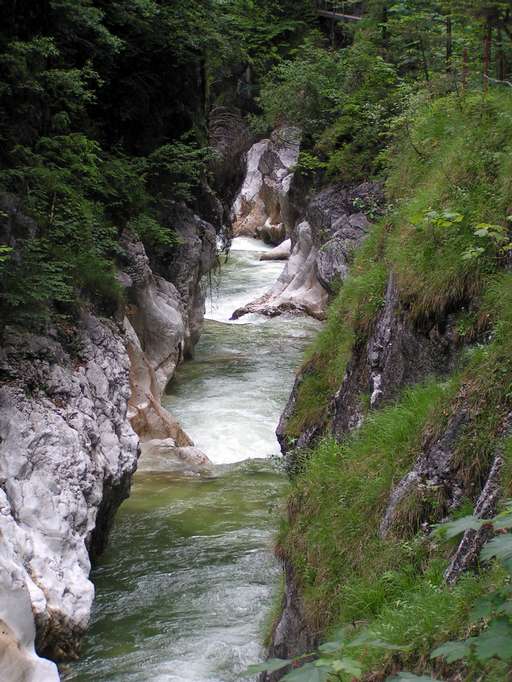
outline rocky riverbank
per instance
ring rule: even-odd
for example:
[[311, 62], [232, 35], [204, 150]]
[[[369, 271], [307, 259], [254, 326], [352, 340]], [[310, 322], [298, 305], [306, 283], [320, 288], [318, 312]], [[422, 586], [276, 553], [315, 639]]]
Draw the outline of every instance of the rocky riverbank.
[[[58, 661], [77, 657], [81, 638], [87, 627], [95, 589], [89, 579], [91, 561], [103, 551], [116, 510], [128, 493], [140, 451], [154, 450], [181, 469], [203, 470], [209, 464], [174, 418], [160, 405], [161, 394], [181, 360], [191, 354], [200, 334], [206, 291], [203, 279], [216, 263], [216, 230], [185, 207], [174, 204], [168, 216], [180, 238], [179, 253], [160, 251], [151, 264], [142, 243], [127, 236], [121, 243], [124, 255], [119, 278], [125, 291], [125, 303], [110, 320], [84, 308], [76, 321], [48, 328], [44, 334], [31, 334], [12, 326], [5, 329], [1, 357], [2, 386], [0, 390], [0, 470], [2, 590], [7, 605], [0, 615], [4, 629], [0, 655], [19, 667], [19, 675], [8, 680], [29, 679], [21, 675], [43, 675], [57, 680], [56, 669], [34, 657], [33, 644], [41, 655]], [[21, 217], [11, 203], [4, 226], [14, 235]]]

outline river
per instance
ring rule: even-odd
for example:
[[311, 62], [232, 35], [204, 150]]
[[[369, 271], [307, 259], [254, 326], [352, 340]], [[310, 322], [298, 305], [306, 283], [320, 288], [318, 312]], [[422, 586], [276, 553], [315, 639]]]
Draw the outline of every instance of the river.
[[272, 556], [272, 543], [286, 481], [271, 459], [279, 450], [274, 430], [293, 383], [294, 372], [306, 344], [318, 328], [317, 321], [298, 317], [265, 318], [254, 314], [233, 323], [228, 320], [234, 310], [264, 292], [280, 273], [283, 263], [259, 260], [260, 253], [268, 247], [250, 238], [235, 238], [228, 261], [223, 267], [207, 303], [207, 317], [194, 360], [181, 365], [162, 402], [180, 421], [197, 446], [207, 454], [215, 465], [209, 478], [179, 477], [174, 473], [154, 469], [151, 461], [141, 461], [129, 499], [120, 508], [108, 549], [91, 575], [97, 589], [91, 628], [85, 640], [82, 660], [63, 669], [63, 680], [81, 682], [234, 682], [249, 664], [262, 659], [262, 636], [279, 579], [279, 568]]

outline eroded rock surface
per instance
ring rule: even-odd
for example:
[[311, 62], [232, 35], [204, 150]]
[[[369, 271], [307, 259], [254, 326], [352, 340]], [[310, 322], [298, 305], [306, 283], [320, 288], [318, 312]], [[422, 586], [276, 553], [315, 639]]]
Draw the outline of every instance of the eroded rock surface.
[[206, 291], [206, 284], [204, 277], [215, 267], [217, 260], [217, 235], [214, 226], [201, 219], [191, 210], [182, 204], [174, 202], [167, 202], [160, 215], [162, 225], [174, 231], [177, 237], [177, 243], [173, 246], [152, 249], [149, 255], [151, 269], [154, 275], [165, 279], [175, 287], [182, 305], [181, 311], [185, 333], [183, 349], [184, 357], [190, 357], [199, 338], [204, 318]]
[[273, 317], [285, 312], [296, 312], [308, 314], [318, 319], [323, 319], [328, 299], [328, 293], [321, 285], [316, 276], [316, 259], [318, 252], [314, 245], [311, 228], [308, 222], [304, 221], [297, 226], [295, 233], [295, 244], [284, 269], [277, 281], [268, 292], [261, 297], [234, 312], [233, 319], [237, 319], [248, 313], [257, 313]]
[[87, 314], [81, 321], [78, 338], [79, 353], [73, 356], [56, 336], [26, 336], [13, 329], [5, 331], [2, 370], [7, 380], [0, 390], [0, 523], [2, 555], [7, 547], [29, 591], [37, 629], [37, 649], [53, 659], [71, 658], [77, 655], [80, 639], [88, 624], [95, 589], [89, 580], [90, 558], [102, 550], [114, 514], [121, 501], [128, 495], [131, 478], [136, 468], [139, 449], [138, 439], [127, 418], [127, 406], [130, 395], [129, 362], [120, 330], [114, 325]]
[[245, 178], [241, 189], [233, 205], [233, 234], [260, 238], [271, 244], [280, 244], [293, 227], [293, 215], [288, 198], [295, 168], [299, 158], [300, 146], [300, 130], [292, 127], [283, 127], [274, 131], [270, 139], [257, 142], [248, 152]]
[[[420, 326], [413, 321], [401, 303], [394, 276], [389, 274], [383, 305], [372, 327], [367, 342], [355, 345], [343, 379], [332, 400], [329, 412], [319, 423], [309, 426], [292, 445], [287, 438], [287, 426], [294, 413], [299, 388], [306, 375], [315, 371], [313, 365], [305, 366], [298, 376], [276, 432], [289, 470], [292, 474], [298, 460], [297, 452], [311, 447], [322, 435], [333, 435], [340, 441], [363, 422], [364, 412], [361, 396], [370, 394], [370, 409], [376, 409], [395, 397], [404, 386], [415, 383], [432, 374], [443, 374], [453, 369], [458, 351], [454, 320], [449, 314], [442, 320], [435, 320]], [[382, 521], [381, 531], [384, 536], [392, 529], [403, 500], [420, 486], [442, 486], [446, 488], [448, 504], [456, 505], [462, 495], [462, 487], [454, 469], [453, 444], [468, 420], [468, 414], [462, 408], [453, 417], [442, 434], [424, 443], [423, 452], [410, 472], [391, 494], [388, 507]], [[309, 630], [301, 609], [301, 596], [293, 574], [285, 558], [285, 599], [281, 616], [273, 635], [270, 656], [280, 653], [281, 632], [286, 631], [287, 652], [297, 656], [311, 650], [316, 636]], [[492, 502], [495, 479], [490, 477], [489, 490], [486, 499]], [[261, 678], [273, 682], [282, 678], [282, 672]], [[319, 216], [315, 225], [325, 225], [324, 220]]]
[[[30, 594], [23, 573], [18, 564], [11, 547], [6, 543], [2, 543], [2, 550], [0, 554], [0, 665], [1, 679], [7, 682], [58, 682], [59, 676], [55, 664], [38, 657], [35, 652], [35, 628]], [[0, 505], [5, 505], [5, 497], [2, 490], [0, 497], [4, 498]]]
[[[285, 574], [285, 590], [281, 615], [273, 627], [272, 640], [268, 653], [270, 658], [290, 659], [315, 649], [318, 644], [318, 636], [311, 632], [306, 623], [302, 597], [297, 586], [293, 570], [289, 562], [285, 562], [284, 570]], [[259, 682], [277, 682], [290, 668], [273, 673], [261, 673]]]
[[274, 317], [284, 312], [304, 313], [319, 319], [324, 318], [330, 294], [334, 292], [335, 286], [344, 280], [348, 273], [348, 264], [354, 252], [362, 243], [370, 227], [370, 221], [367, 215], [374, 215], [382, 201], [382, 191], [378, 183], [364, 183], [352, 189], [339, 185], [331, 186], [313, 196], [307, 205], [304, 219], [295, 223], [290, 236], [290, 255], [281, 276], [269, 291], [259, 298], [234, 312], [232, 317], [236, 319], [248, 313], [258, 313]]
[[260, 257], [260, 261], [284, 260], [288, 260], [291, 254], [291, 239], [287, 239], [279, 245], [273, 248], [272, 250], [264, 252]]
[[[180, 237], [176, 245], [152, 255], [153, 268], [142, 244], [126, 236], [120, 243], [124, 251], [119, 280], [126, 290], [127, 305], [118, 310], [114, 319], [104, 319], [83, 309], [79, 321], [50, 330], [39, 336], [13, 327], [4, 329], [0, 363], [0, 589], [0, 670], [18, 670], [8, 680], [48, 682], [58, 679], [55, 667], [34, 654], [34, 633], [37, 653], [55, 660], [75, 659], [88, 624], [95, 589], [89, 579], [91, 561], [103, 551], [116, 510], [128, 494], [140, 450], [156, 450], [162, 467], [168, 459], [167, 471], [180, 468], [195, 475], [207, 470], [209, 463], [178, 423], [160, 404], [161, 396], [177, 365], [191, 353], [203, 320], [205, 293], [203, 278], [216, 261], [216, 230], [185, 207], [170, 202], [163, 218]], [[14, 218], [6, 223], [15, 237], [18, 222], [24, 220], [15, 203], [8, 207]]]
[[360, 348], [355, 348], [342, 383], [333, 400], [331, 411], [331, 422], [334, 435], [340, 438], [348, 431], [357, 426], [361, 421], [363, 413], [359, 395], [369, 392], [371, 408], [376, 408], [389, 399], [395, 397], [401, 388], [414, 383], [429, 375], [446, 373], [453, 365], [457, 348], [454, 331], [455, 320], [448, 316], [444, 321], [432, 321], [429, 327], [421, 328], [415, 325], [401, 305], [395, 279], [391, 272], [387, 285], [384, 304], [377, 318], [371, 335], [366, 344]]

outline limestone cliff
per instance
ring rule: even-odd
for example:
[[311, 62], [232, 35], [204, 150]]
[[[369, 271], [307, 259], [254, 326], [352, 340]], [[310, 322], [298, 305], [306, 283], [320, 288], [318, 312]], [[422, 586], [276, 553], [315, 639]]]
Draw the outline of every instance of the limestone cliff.
[[[233, 315], [235, 319], [254, 311], [271, 317], [286, 312], [304, 313], [320, 319], [324, 319], [329, 298], [338, 284], [346, 278], [350, 259], [367, 234], [372, 219], [377, 214], [382, 203], [382, 192], [378, 183], [367, 183], [351, 188], [339, 185], [334, 185], [305, 197], [295, 197], [301, 191], [290, 182], [287, 186], [285, 203], [287, 219], [283, 219], [290, 241], [288, 262], [274, 286], [260, 298], [235, 311]], [[255, 199], [254, 206], [259, 204]]]
[[284, 240], [294, 226], [293, 208], [288, 200], [295, 169], [299, 159], [300, 145], [300, 130], [292, 127], [284, 127], [275, 130], [269, 139], [262, 140], [253, 145], [247, 153], [245, 175], [242, 186], [232, 208], [233, 230], [234, 236], [248, 236], [257, 237], [272, 244], [279, 244]]
[[37, 334], [12, 326], [4, 329], [0, 361], [0, 555], [1, 559], [0, 661], [14, 671], [8, 681], [59, 679], [55, 667], [34, 655], [34, 640], [38, 654], [57, 660], [76, 658], [89, 618], [95, 589], [89, 579], [91, 561], [103, 551], [116, 510], [128, 493], [141, 451], [167, 466], [201, 471], [209, 460], [193, 447], [193, 443], [174, 418], [159, 404], [162, 394], [175, 369], [197, 341], [204, 312], [205, 288], [202, 279], [216, 262], [216, 230], [183, 206], [173, 204], [167, 215], [180, 239], [174, 250], [153, 255], [153, 268], [142, 244], [127, 235], [121, 240], [120, 275], [126, 301], [112, 318], [101, 317], [91, 306], [83, 306], [78, 319], [49, 327]]
[[[301, 385], [316, 368], [307, 365], [300, 371], [277, 431], [288, 468], [292, 474], [304, 456], [314, 456], [314, 448], [320, 438], [333, 437], [341, 444], [379, 409], [390, 405], [405, 387], [419, 384], [429, 377], [448, 379], [457, 368], [466, 340], [458, 334], [457, 310], [447, 309], [439, 316], [420, 320], [414, 317], [401, 298], [394, 273], [390, 273], [382, 303], [372, 323], [365, 341], [354, 344], [343, 378], [331, 398], [328, 413], [315, 423], [307, 427], [293, 443], [287, 438], [288, 425], [295, 412]], [[474, 389], [470, 376], [464, 379], [435, 424], [425, 424], [416, 456], [405, 476], [395, 481], [383, 503], [378, 532], [383, 540], [398, 538], [405, 522], [408, 533], [412, 534], [459, 509], [463, 501], [474, 500], [476, 516], [489, 519], [495, 514], [502, 489], [504, 464], [501, 440], [511, 432], [511, 413], [506, 411], [493, 414], [494, 443], [486, 458], [469, 463], [460, 458], [461, 439], [471, 437], [471, 426], [484, 408], [485, 397], [472, 395]], [[286, 554], [280, 548], [279, 553], [284, 565], [285, 585], [281, 614], [274, 625], [269, 655], [287, 659], [312, 650], [320, 643], [323, 633], [311, 627], [304, 609], [300, 583]], [[454, 583], [465, 570], [474, 566], [489, 532], [485, 527], [478, 531], [468, 530], [452, 556], [445, 574], [447, 583]], [[282, 678], [283, 672], [261, 675], [262, 682], [274, 682]], [[289, 509], [290, 523], [300, 516], [300, 510]], [[369, 396], [366, 405], [361, 400], [361, 396]], [[404, 509], [409, 511], [404, 521]], [[429, 500], [436, 500], [432, 508]]]

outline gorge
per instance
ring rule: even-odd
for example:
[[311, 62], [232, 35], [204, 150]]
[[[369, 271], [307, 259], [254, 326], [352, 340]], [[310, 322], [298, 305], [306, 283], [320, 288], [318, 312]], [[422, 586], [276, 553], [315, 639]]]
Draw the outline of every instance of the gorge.
[[509, 3], [491, 0], [348, 0], [344, 2], [307, 0], [7, 0], [0, 30], [0, 682], [233, 682], [242, 678], [262, 682], [506, 682], [512, 671], [512, 360], [512, 94], [512, 18]]

